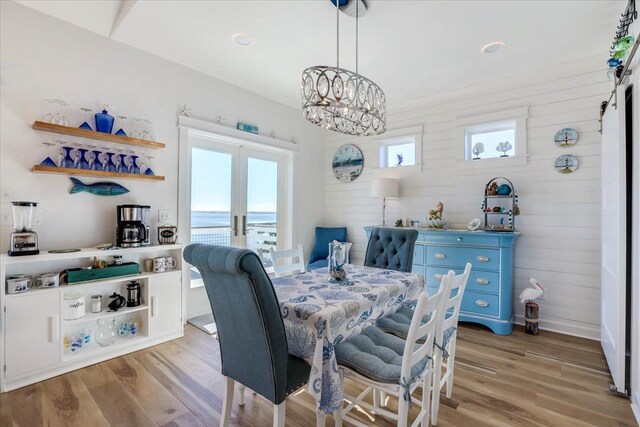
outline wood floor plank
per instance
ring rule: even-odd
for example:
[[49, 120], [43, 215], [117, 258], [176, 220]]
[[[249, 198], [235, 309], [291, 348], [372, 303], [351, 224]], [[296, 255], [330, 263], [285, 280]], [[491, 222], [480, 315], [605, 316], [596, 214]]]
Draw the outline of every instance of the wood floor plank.
[[107, 362], [106, 364], [129, 392], [146, 411], [158, 425], [164, 425], [176, 418], [189, 414], [189, 410], [173, 395], [131, 356], [124, 356]]
[[87, 367], [77, 371], [95, 401], [100, 408], [104, 416], [112, 426], [133, 427], [153, 427], [157, 425], [150, 416], [131, 394], [112, 371], [108, 367], [106, 363], [102, 363]]
[[[498, 336], [477, 325], [460, 325], [456, 361], [456, 370], [452, 400], [441, 397], [438, 427], [477, 427], [548, 426], [575, 427], [598, 426], [637, 426], [628, 402], [605, 391], [611, 380], [598, 342], [543, 331], [536, 337], [526, 335], [519, 326], [511, 336]], [[222, 403], [223, 385], [219, 344], [213, 337], [187, 324], [184, 337], [11, 392], [0, 395], [0, 425], [10, 427], [96, 425], [127, 426], [198, 427], [218, 425]], [[246, 390], [244, 408], [238, 405], [238, 392], [236, 388], [230, 425], [257, 427], [272, 425], [273, 410], [271, 402]], [[305, 389], [287, 398], [286, 425], [290, 427], [315, 426], [315, 400]], [[353, 416], [367, 425], [393, 426], [396, 422], [364, 411], [354, 411]], [[344, 385], [349, 394], [356, 395], [365, 388], [348, 379]], [[413, 421], [420, 410], [415, 404], [410, 410], [409, 421]], [[397, 398], [389, 397], [388, 408], [397, 409]], [[333, 416], [327, 416], [327, 425], [333, 425]], [[419, 400], [420, 390], [413, 397]]]
[[88, 425], [95, 426], [108, 426], [109, 424], [102, 411], [95, 401], [77, 372], [72, 373], [47, 380], [42, 383], [46, 394], [51, 401], [54, 409], [58, 416], [65, 426], [73, 427], [74, 426], [83, 427]]

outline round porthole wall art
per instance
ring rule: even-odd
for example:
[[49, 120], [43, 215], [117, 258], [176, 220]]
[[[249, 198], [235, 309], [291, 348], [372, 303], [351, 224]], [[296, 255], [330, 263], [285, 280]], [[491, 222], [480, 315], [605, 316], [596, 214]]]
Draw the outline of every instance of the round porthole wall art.
[[566, 147], [570, 147], [575, 145], [578, 141], [578, 133], [575, 129], [569, 128], [564, 128], [555, 133], [554, 140], [557, 146], [565, 148]]
[[334, 175], [339, 181], [347, 183], [351, 182], [358, 178], [362, 172], [364, 164], [364, 158], [361, 150], [356, 146], [352, 144], [348, 144], [340, 147], [334, 154], [332, 164], [332, 168]]
[[574, 172], [578, 168], [579, 164], [577, 157], [573, 155], [569, 154], [559, 156], [555, 161], [554, 164], [556, 171], [560, 173], [567, 174]]

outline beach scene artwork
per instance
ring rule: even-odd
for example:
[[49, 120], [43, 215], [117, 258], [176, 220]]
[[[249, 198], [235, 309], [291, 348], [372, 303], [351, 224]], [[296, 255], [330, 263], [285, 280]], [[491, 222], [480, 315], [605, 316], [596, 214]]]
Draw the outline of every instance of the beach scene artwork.
[[554, 140], [557, 146], [562, 147], [570, 147], [575, 145], [578, 141], [578, 133], [575, 129], [569, 128], [564, 128], [555, 133]]
[[578, 159], [574, 155], [567, 154], [559, 156], [556, 160], [554, 164], [556, 171], [560, 173], [567, 174], [574, 172], [578, 167]]

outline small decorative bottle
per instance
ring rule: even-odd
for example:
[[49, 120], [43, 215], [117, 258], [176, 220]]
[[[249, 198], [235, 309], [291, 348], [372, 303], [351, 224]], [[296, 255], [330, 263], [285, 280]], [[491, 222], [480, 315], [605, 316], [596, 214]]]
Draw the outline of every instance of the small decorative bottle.
[[101, 113], [95, 113], [96, 130], [99, 132], [111, 134], [113, 127], [114, 121], [114, 117], [108, 114], [105, 106]]

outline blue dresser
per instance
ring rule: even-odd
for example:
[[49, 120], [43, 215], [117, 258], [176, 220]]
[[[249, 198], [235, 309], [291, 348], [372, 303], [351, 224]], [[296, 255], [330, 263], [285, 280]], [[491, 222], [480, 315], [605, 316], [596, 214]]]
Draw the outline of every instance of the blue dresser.
[[[513, 278], [513, 251], [518, 232], [499, 232], [456, 230], [436, 230], [420, 229], [415, 248], [412, 271], [424, 275], [427, 293], [431, 294], [437, 291], [442, 275], [453, 269], [458, 274], [462, 273], [467, 262], [472, 263], [472, 268], [461, 306], [460, 321], [474, 322], [486, 325], [495, 333], [501, 335], [510, 335], [512, 330], [513, 298], [512, 282]], [[365, 231], [370, 235], [372, 227], [366, 227]]]

